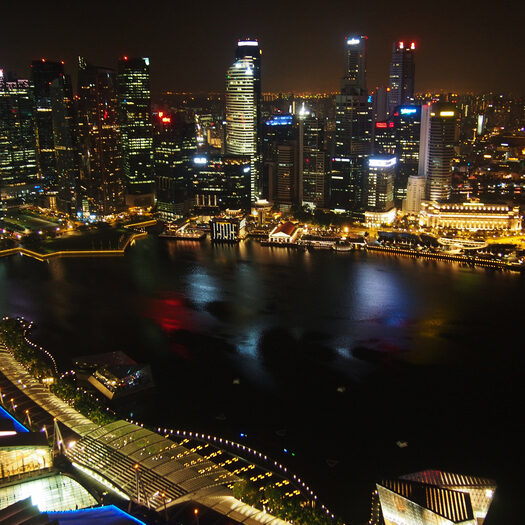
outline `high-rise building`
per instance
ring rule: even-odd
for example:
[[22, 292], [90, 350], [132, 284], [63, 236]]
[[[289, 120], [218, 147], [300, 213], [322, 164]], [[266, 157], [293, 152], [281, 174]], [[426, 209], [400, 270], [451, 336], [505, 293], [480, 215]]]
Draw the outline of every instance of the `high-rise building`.
[[398, 159], [398, 164], [394, 186], [394, 195], [397, 202], [401, 202], [406, 198], [408, 179], [412, 176], [417, 176], [418, 172], [421, 132], [421, 116], [422, 110], [420, 105], [406, 105], [395, 108], [392, 117], [396, 139], [396, 155]]
[[261, 128], [262, 173], [261, 181], [262, 195], [263, 197], [272, 201], [276, 200], [277, 170], [277, 153], [279, 145], [284, 145], [297, 138], [297, 126], [293, 115], [289, 113], [278, 113], [273, 115], [265, 121]]
[[126, 201], [129, 206], [152, 206], [154, 201], [153, 143], [151, 104], [151, 92], [149, 62], [149, 58], [133, 58], [125, 56], [118, 61], [118, 71], [117, 76], [120, 111], [120, 119], [123, 165], [126, 184]]
[[34, 130], [34, 104], [32, 91], [28, 80], [10, 78], [0, 69], [0, 194], [5, 206], [6, 200], [13, 199], [33, 200], [36, 196], [38, 189], [38, 173], [35, 135]]
[[36, 113], [35, 114], [35, 126], [39, 175], [42, 180], [43, 190], [48, 195], [56, 195], [58, 183], [57, 161], [55, 151], [50, 87], [56, 79], [64, 75], [63, 63], [42, 59], [31, 62], [31, 81], [33, 89]]
[[367, 36], [348, 37], [346, 41], [346, 66], [341, 88], [341, 94], [336, 96], [336, 114], [335, 141], [333, 152], [330, 181], [330, 208], [344, 211], [359, 210], [363, 204], [363, 180], [367, 170], [366, 159], [371, 152], [372, 146], [372, 119], [373, 115], [372, 98], [368, 94], [366, 88], [366, 48]]
[[277, 147], [276, 179], [274, 196], [274, 200], [282, 210], [290, 211], [292, 205], [298, 202], [299, 159], [299, 149], [297, 141], [291, 140], [284, 144], [279, 144]]
[[390, 70], [390, 89], [388, 93], [388, 102], [390, 113], [397, 106], [413, 103], [414, 91], [415, 64], [414, 60], [415, 42], [408, 43], [401, 41], [393, 43], [393, 49]]
[[178, 218], [188, 211], [191, 205], [190, 188], [193, 163], [197, 148], [196, 132], [194, 119], [190, 119], [185, 113], [179, 112], [171, 114], [166, 111], [158, 111], [154, 116], [153, 124], [154, 130], [154, 158], [157, 206], [159, 217], [164, 220], [173, 220]]
[[342, 93], [346, 95], [367, 95], [366, 76], [367, 42], [368, 36], [351, 36], [346, 39], [346, 50], [345, 71], [342, 83]]
[[227, 72], [226, 81], [226, 154], [231, 155], [249, 156], [251, 160], [251, 200], [256, 201], [259, 197], [261, 192], [260, 173], [260, 157], [259, 134], [261, 91], [260, 59], [261, 51], [257, 40], [246, 39], [238, 41], [234, 62]]
[[454, 156], [454, 149], [457, 139], [457, 120], [455, 107], [449, 105], [437, 104], [431, 107], [429, 123], [426, 132], [426, 136], [422, 136], [421, 140], [426, 142], [425, 163], [424, 167], [427, 180], [427, 198], [434, 201], [441, 202], [448, 200], [450, 196], [452, 173], [452, 164]]
[[251, 160], [249, 156], [229, 155], [221, 155], [208, 158], [203, 155], [196, 155], [193, 160], [193, 164], [190, 189], [194, 204], [198, 208], [208, 208], [215, 212], [223, 211], [227, 209], [234, 210], [242, 210], [246, 212], [250, 211], [250, 182]]
[[61, 75], [51, 83], [50, 94], [57, 175], [57, 194], [56, 205], [59, 210], [69, 214], [74, 214], [77, 210], [79, 204], [78, 199], [80, 159], [77, 138], [77, 120], [76, 107], [73, 100], [71, 84], [69, 76]]
[[299, 192], [299, 201], [312, 207], [325, 207], [326, 177], [329, 165], [329, 159], [324, 144], [324, 127], [323, 122], [320, 118], [313, 116], [309, 116], [299, 120], [300, 159]]
[[365, 186], [366, 192], [366, 207], [367, 211], [382, 212], [389, 212], [394, 206], [394, 186], [395, 170], [398, 159], [394, 156], [372, 156], [368, 158], [368, 172]]
[[82, 156], [82, 164], [79, 193], [79, 198], [83, 214], [87, 215], [100, 213], [104, 215], [120, 211], [124, 208], [124, 176], [122, 166], [122, 154], [116, 74], [113, 69], [90, 65], [83, 58], [79, 58], [78, 85], [79, 102], [79, 119], [78, 124], [80, 148]]

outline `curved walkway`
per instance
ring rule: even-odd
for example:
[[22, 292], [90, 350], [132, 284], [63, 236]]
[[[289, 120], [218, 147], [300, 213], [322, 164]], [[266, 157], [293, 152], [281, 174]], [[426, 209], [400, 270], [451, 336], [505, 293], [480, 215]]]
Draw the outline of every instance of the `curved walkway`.
[[121, 490], [137, 503], [144, 504], [159, 511], [182, 502], [192, 501], [210, 508], [238, 522], [250, 525], [264, 524], [269, 525], [289, 525], [285, 521], [247, 505], [232, 497], [231, 486], [239, 478], [214, 462], [184, 446], [184, 441], [178, 443], [135, 424], [120, 420], [101, 427], [88, 419], [47, 390], [21, 366], [7, 350], [4, 345], [0, 345], [0, 371], [20, 392], [78, 436], [78, 440], [69, 440], [66, 444], [66, 454], [70, 460], [102, 476]]

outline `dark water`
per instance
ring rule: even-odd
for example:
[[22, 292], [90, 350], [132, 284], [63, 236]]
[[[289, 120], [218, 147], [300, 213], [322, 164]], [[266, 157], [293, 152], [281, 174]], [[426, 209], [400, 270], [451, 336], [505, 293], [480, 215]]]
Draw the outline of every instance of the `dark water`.
[[[70, 356], [121, 349], [137, 360], [151, 362], [158, 389], [129, 410], [135, 417], [161, 425], [229, 436], [264, 451], [287, 464], [315, 489], [323, 501], [352, 524], [368, 520], [369, 496], [374, 479], [426, 468], [434, 468], [495, 478], [500, 486], [487, 524], [514, 523], [518, 497], [516, 489], [522, 452], [523, 395], [524, 279], [519, 275], [374, 254], [300, 253], [281, 248], [263, 248], [253, 242], [232, 246], [167, 242], [150, 237], [134, 246], [123, 259], [58, 259], [47, 264], [20, 257], [0, 260], [0, 315], [22, 315], [38, 323], [34, 336], [66, 364]], [[409, 442], [406, 448], [395, 446], [398, 439]]]

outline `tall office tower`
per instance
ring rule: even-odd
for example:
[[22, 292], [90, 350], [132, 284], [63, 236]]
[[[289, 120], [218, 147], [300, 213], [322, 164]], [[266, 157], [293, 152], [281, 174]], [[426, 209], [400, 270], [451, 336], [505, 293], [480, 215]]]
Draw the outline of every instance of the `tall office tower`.
[[219, 155], [208, 158], [203, 155], [196, 155], [193, 160], [191, 183], [191, 192], [196, 208], [211, 208], [213, 212], [223, 211], [227, 209], [249, 212], [251, 204], [250, 197], [250, 182], [251, 160], [249, 156], [229, 155]]
[[401, 41], [393, 43], [392, 59], [390, 69], [390, 90], [388, 94], [388, 100], [389, 110], [392, 114], [394, 108], [400, 105], [409, 104], [413, 101], [414, 91], [415, 61], [414, 63], [415, 43], [411, 42], [410, 44]]
[[52, 112], [50, 91], [52, 82], [64, 74], [63, 63], [59, 62], [53, 62], [42, 59], [37, 61], [33, 61], [31, 65], [31, 81], [33, 88], [36, 111], [35, 118], [35, 125], [39, 174], [42, 181], [44, 192], [48, 195], [56, 195], [57, 189], [58, 179], [53, 128]]
[[390, 88], [382, 86], [376, 88], [372, 95], [374, 120], [375, 122], [382, 121], [386, 120], [388, 115], [388, 96], [390, 92]]
[[299, 149], [297, 141], [292, 140], [277, 146], [277, 164], [274, 200], [279, 206], [281, 210], [289, 211], [292, 205], [298, 202], [299, 157]]
[[133, 58], [125, 57], [119, 60], [117, 78], [120, 109], [120, 120], [124, 174], [126, 182], [126, 203], [130, 206], [151, 206], [154, 202], [153, 144], [151, 105], [151, 93], [149, 63], [149, 58]]
[[372, 156], [368, 158], [368, 172], [365, 185], [366, 191], [366, 207], [368, 211], [381, 212], [389, 212], [394, 206], [394, 187], [395, 169], [397, 161], [396, 156]]
[[13, 199], [26, 201], [35, 199], [38, 189], [38, 172], [35, 135], [34, 130], [34, 102], [29, 80], [10, 78], [0, 69], [0, 195], [5, 207], [8, 200]]
[[258, 136], [260, 119], [261, 91], [261, 70], [260, 63], [261, 52], [258, 41], [249, 39], [238, 41], [234, 62], [227, 72], [226, 85], [226, 154], [231, 155], [248, 155], [251, 159], [251, 202], [257, 201], [261, 193], [260, 170], [260, 149]]
[[330, 208], [344, 211], [359, 210], [363, 203], [363, 184], [364, 176], [367, 170], [366, 159], [371, 152], [372, 142], [372, 119], [373, 115], [372, 98], [368, 96], [366, 88], [366, 36], [347, 38], [346, 43], [347, 52], [345, 74], [342, 81], [341, 94], [336, 96], [336, 122], [334, 152], [331, 169], [330, 184]]
[[119, 110], [115, 70], [91, 65], [80, 57], [78, 74], [79, 138], [82, 158], [81, 181], [79, 191], [83, 215], [98, 214], [105, 215], [120, 211], [124, 208], [124, 176], [122, 166], [122, 152], [119, 119]]
[[324, 127], [323, 122], [320, 118], [313, 116], [309, 116], [299, 120], [300, 154], [299, 194], [298, 197], [300, 203], [313, 207], [325, 207], [326, 177], [329, 163], [329, 159], [324, 144]]
[[292, 141], [297, 145], [298, 132], [298, 128], [292, 114], [286, 113], [277, 113], [266, 120], [262, 128], [262, 134], [261, 146], [263, 165], [261, 181], [262, 196], [272, 201], [277, 201], [277, 190], [278, 150], [279, 146], [289, 145]]
[[440, 104], [436, 104], [431, 107], [429, 124], [427, 130], [427, 137], [422, 137], [422, 141], [426, 139], [427, 145], [426, 158], [427, 198], [434, 201], [441, 202], [448, 200], [450, 197], [450, 193], [452, 174], [452, 163], [454, 155], [454, 147], [457, 141], [457, 122], [456, 111], [453, 106]]
[[172, 221], [184, 215], [191, 208], [190, 187], [193, 162], [197, 149], [197, 139], [194, 119], [182, 112], [171, 114], [165, 111], [158, 111], [154, 116], [153, 122], [154, 136], [154, 159], [157, 206], [160, 218], [164, 220]]
[[65, 75], [61, 75], [50, 84], [50, 95], [57, 175], [57, 200], [56, 205], [59, 210], [69, 214], [74, 214], [77, 210], [78, 203], [77, 199], [79, 183], [79, 176], [80, 162], [77, 138], [77, 121], [76, 108], [74, 104], [70, 78]]
[[394, 192], [395, 198], [398, 203], [406, 198], [408, 181], [409, 177], [418, 175], [421, 129], [422, 106], [418, 105], [407, 105], [395, 108], [392, 118], [396, 139], [396, 155], [398, 159], [398, 164], [394, 187]]

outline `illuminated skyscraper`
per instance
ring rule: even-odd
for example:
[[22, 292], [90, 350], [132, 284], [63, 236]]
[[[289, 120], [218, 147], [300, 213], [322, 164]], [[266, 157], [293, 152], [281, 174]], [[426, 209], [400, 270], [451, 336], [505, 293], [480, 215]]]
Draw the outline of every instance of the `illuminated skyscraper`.
[[261, 189], [260, 178], [260, 151], [258, 135], [260, 119], [261, 86], [260, 69], [260, 61], [261, 51], [257, 40], [239, 40], [237, 45], [235, 61], [227, 71], [226, 86], [226, 154], [231, 155], [249, 156], [251, 160], [251, 200], [255, 201], [259, 197]]
[[390, 90], [388, 93], [388, 100], [389, 110], [392, 114], [394, 108], [400, 105], [409, 104], [413, 101], [414, 91], [415, 61], [414, 63], [415, 42], [407, 43], [400, 41], [393, 44], [392, 60], [390, 68]]
[[346, 50], [345, 73], [342, 81], [341, 94], [336, 96], [336, 119], [335, 140], [330, 179], [330, 204], [331, 208], [345, 211], [358, 210], [363, 206], [363, 181], [367, 168], [365, 159], [371, 153], [372, 145], [372, 100], [369, 96], [366, 89], [366, 50], [367, 36], [360, 37], [348, 37], [346, 41]]
[[35, 125], [39, 173], [45, 193], [49, 195], [57, 194], [58, 174], [56, 160], [50, 89], [53, 81], [64, 75], [63, 64], [60, 62], [54, 62], [41, 59], [31, 63], [31, 80], [34, 93], [34, 98], [36, 111], [35, 118]]
[[424, 174], [427, 178], [427, 198], [439, 202], [447, 201], [450, 197], [450, 192], [452, 176], [452, 163], [454, 156], [454, 149], [457, 139], [457, 116], [455, 108], [449, 105], [436, 104], [431, 107], [429, 123], [421, 137], [425, 151], [423, 160]]
[[106, 215], [124, 209], [124, 177], [122, 167], [122, 153], [116, 80], [115, 70], [90, 65], [83, 58], [79, 58], [78, 87], [79, 99], [79, 120], [78, 124], [82, 163], [80, 193], [83, 214], [100, 213]]
[[69, 214], [74, 214], [77, 210], [77, 197], [79, 181], [79, 152], [77, 140], [77, 120], [70, 79], [68, 75], [61, 75], [50, 84], [50, 95], [57, 175], [57, 194], [56, 205], [59, 210]]
[[324, 127], [321, 119], [314, 116], [307, 116], [299, 121], [300, 128], [299, 132], [300, 146], [300, 168], [301, 172], [299, 182], [299, 203], [322, 208], [325, 204], [326, 174], [329, 166], [329, 159], [324, 146]]
[[368, 174], [365, 182], [366, 198], [366, 209], [369, 211], [382, 212], [386, 212], [390, 210], [394, 207], [394, 183], [395, 171], [397, 160], [395, 156], [372, 156], [368, 158]]
[[127, 204], [131, 206], [148, 206], [153, 205], [154, 195], [153, 150], [153, 140], [151, 116], [151, 93], [149, 63], [149, 58], [133, 58], [125, 57], [119, 60], [117, 77], [120, 108], [120, 122], [124, 173], [126, 182], [126, 196]]
[[34, 102], [29, 80], [9, 78], [0, 69], [0, 192], [4, 200], [11, 198], [33, 199], [35, 195], [35, 185], [38, 185], [37, 179], [38, 175], [36, 148], [36, 142], [34, 130]]
[[197, 142], [194, 119], [182, 112], [170, 114], [165, 111], [158, 111], [154, 116], [154, 154], [157, 207], [160, 218], [164, 220], [174, 220], [182, 216], [189, 210], [192, 203], [190, 192], [193, 163], [197, 148]]

